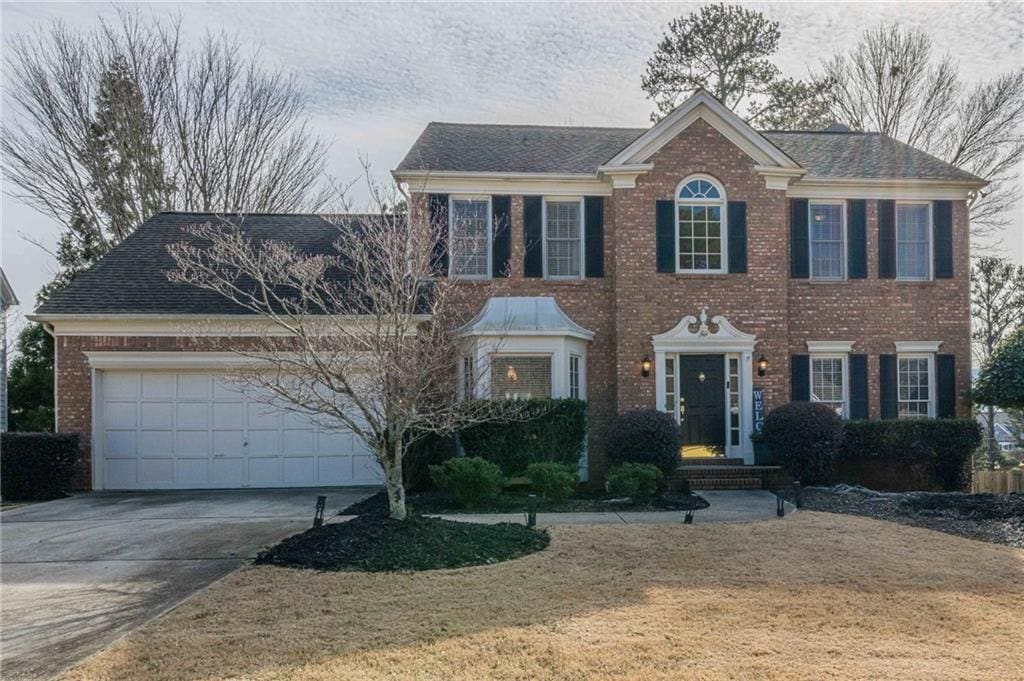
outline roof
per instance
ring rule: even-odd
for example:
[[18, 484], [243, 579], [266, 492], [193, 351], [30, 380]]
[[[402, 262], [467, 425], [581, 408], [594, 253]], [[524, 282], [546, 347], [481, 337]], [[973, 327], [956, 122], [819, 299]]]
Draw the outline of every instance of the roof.
[[[471, 124], [430, 122], [396, 169], [398, 173], [413, 171], [448, 172], [583, 174], [596, 175], [598, 168], [647, 131], [647, 128], [626, 128]], [[779, 149], [806, 169], [810, 177], [831, 178], [982, 181], [977, 177], [890, 137], [877, 133], [809, 131], [768, 131], [760, 133]]]
[[17, 297], [7, 278], [1, 267], [0, 270], [0, 306], [4, 309], [20, 304]]
[[552, 297], [491, 297], [477, 315], [460, 330], [464, 335], [488, 336], [515, 335], [560, 336], [572, 336], [590, 340], [595, 335], [569, 318]]
[[[176, 267], [167, 247], [171, 244], [195, 239], [184, 230], [192, 225], [225, 220], [240, 226], [246, 236], [253, 241], [272, 240], [287, 242], [310, 254], [337, 254], [334, 244], [339, 237], [339, 228], [319, 215], [301, 214], [256, 214], [228, 216], [209, 213], [164, 212], [152, 216], [88, 270], [76, 276], [68, 286], [40, 306], [36, 315], [77, 314], [185, 314], [226, 315], [251, 313], [220, 295], [186, 284], [169, 282], [165, 273]], [[369, 216], [345, 216], [365, 220]]]

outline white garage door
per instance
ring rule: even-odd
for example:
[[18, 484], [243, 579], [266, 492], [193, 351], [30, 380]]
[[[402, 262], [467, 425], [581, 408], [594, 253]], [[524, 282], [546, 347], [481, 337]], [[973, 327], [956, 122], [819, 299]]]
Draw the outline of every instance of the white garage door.
[[378, 464], [363, 442], [350, 433], [323, 431], [305, 417], [255, 401], [230, 382], [214, 374], [184, 372], [101, 371], [97, 375], [97, 473], [105, 489], [181, 489], [379, 484], [382, 479]]

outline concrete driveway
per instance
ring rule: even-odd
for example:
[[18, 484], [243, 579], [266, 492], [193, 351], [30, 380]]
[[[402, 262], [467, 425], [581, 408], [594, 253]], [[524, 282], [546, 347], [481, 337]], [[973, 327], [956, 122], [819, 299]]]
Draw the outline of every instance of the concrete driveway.
[[326, 518], [376, 490], [365, 488], [123, 493], [95, 493], [0, 511], [0, 673], [3, 679], [47, 679], [164, 611], [253, 558], [260, 549], [311, 526], [317, 494], [327, 494]]

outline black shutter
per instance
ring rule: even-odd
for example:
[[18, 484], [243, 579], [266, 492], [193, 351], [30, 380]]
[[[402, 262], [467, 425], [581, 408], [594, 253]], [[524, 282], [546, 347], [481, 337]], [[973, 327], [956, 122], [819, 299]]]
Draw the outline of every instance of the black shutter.
[[747, 219], [746, 202], [740, 201], [729, 201], [727, 226], [728, 232], [728, 273], [747, 273]]
[[511, 214], [511, 196], [492, 196], [492, 227], [493, 231], [492, 242], [492, 277], [506, 277], [510, 276], [511, 236], [510, 220]]
[[879, 355], [879, 374], [881, 419], [895, 419], [898, 415], [898, 390], [897, 355]]
[[851, 354], [848, 359], [849, 391], [850, 409], [849, 418], [852, 420], [869, 419], [868, 370], [867, 354]]
[[791, 355], [791, 401], [810, 401], [810, 355], [802, 354]]
[[656, 205], [656, 256], [658, 272], [676, 272], [675, 228], [675, 206], [674, 201], [666, 200], [657, 200]]
[[847, 266], [848, 278], [852, 279], [867, 278], [866, 200], [860, 200], [851, 200], [847, 201], [848, 225], [848, 262]]
[[952, 223], [952, 201], [933, 201], [933, 208], [934, 274], [935, 278], [953, 278], [953, 246]]
[[585, 276], [589, 278], [599, 278], [604, 276], [604, 269], [603, 265], [604, 257], [604, 198], [599, 196], [586, 196], [584, 200], [585, 259]]
[[894, 200], [879, 200], [877, 204], [878, 218], [878, 278], [896, 278], [895, 204]]
[[524, 277], [533, 278], [543, 278], [542, 210], [542, 198], [538, 196], [525, 196], [523, 200], [524, 242]]
[[955, 356], [951, 354], [938, 354], [936, 358], [937, 406], [936, 414], [938, 418], [954, 418], [956, 414], [956, 396]]
[[791, 278], [809, 278], [809, 245], [808, 222], [808, 201], [804, 199], [790, 199]]
[[445, 194], [429, 194], [430, 223], [436, 234], [436, 238], [432, 260], [432, 268], [437, 275], [446, 276], [448, 272], [448, 252], [449, 222], [448, 218], [449, 196]]

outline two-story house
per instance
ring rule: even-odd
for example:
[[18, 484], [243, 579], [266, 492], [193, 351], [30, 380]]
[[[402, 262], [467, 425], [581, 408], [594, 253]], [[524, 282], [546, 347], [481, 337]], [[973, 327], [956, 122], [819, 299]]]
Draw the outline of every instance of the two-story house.
[[[835, 129], [818, 132], [757, 132], [709, 95], [700, 91], [650, 129], [429, 124], [393, 174], [409, 193], [412, 215], [430, 219], [445, 236], [447, 272], [475, 289], [477, 315], [465, 329], [464, 388], [479, 397], [580, 397], [590, 404], [588, 471], [598, 477], [604, 468], [600, 437], [612, 415], [632, 408], [658, 408], [680, 420], [688, 454], [726, 456], [752, 463], [756, 399], [768, 409], [791, 400], [822, 400], [848, 419], [965, 416], [970, 357], [968, 201], [986, 182], [884, 135]], [[262, 414], [218, 386], [223, 361], [196, 351], [178, 329], [197, 316], [214, 325], [232, 316], [221, 300], [166, 282], [166, 247], [195, 216], [162, 213], [36, 313], [57, 337], [57, 427], [90, 434], [92, 486], [112, 488], [267, 486], [371, 482], [375, 468], [364, 451], [338, 434], [324, 434], [283, 414]], [[248, 216], [245, 228], [303, 239], [320, 228], [314, 216]], [[492, 295], [498, 277], [504, 294]]]

